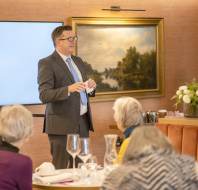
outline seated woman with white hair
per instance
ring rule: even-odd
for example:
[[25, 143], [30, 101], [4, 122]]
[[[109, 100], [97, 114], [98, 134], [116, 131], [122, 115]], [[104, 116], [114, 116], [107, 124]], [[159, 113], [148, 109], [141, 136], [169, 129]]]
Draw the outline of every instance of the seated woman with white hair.
[[32, 162], [30, 158], [24, 155], [18, 153], [19, 149], [22, 145], [29, 137], [32, 134], [33, 120], [31, 112], [24, 107], [20, 105], [16, 105], [12, 106], [6, 106], [1, 109], [0, 116], [0, 189], [5, 190], [32, 190]]
[[130, 134], [132, 133], [133, 129], [141, 125], [143, 121], [142, 114], [142, 107], [139, 101], [134, 98], [130, 97], [121, 97], [116, 100], [113, 107], [114, 113], [114, 118], [116, 122], [118, 128], [123, 132], [125, 139], [122, 144], [118, 155], [118, 163], [120, 163], [122, 162], [122, 158], [125, 152], [126, 148], [128, 144]]
[[101, 189], [104, 190], [171, 190], [198, 190], [198, 173], [197, 164], [194, 159], [188, 156], [181, 155], [174, 151], [172, 146], [165, 135], [156, 127], [137, 127], [131, 135], [130, 140], [121, 165], [110, 173], [106, 178]]

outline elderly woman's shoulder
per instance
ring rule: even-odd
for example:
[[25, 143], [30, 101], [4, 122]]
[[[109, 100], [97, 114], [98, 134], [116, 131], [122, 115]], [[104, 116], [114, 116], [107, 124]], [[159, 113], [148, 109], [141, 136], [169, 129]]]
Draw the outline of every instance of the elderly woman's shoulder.
[[[145, 156], [142, 158], [135, 161], [125, 163], [125, 164], [120, 166], [116, 169], [111, 172], [106, 178], [103, 184], [102, 190], [121, 190], [119, 189], [126, 190], [141, 189], [141, 187], [145, 187], [146, 185], [145, 181], [149, 181], [153, 183], [153, 187], [157, 188], [157, 184], [166, 184], [167, 179], [171, 184], [192, 186], [191, 183], [198, 183], [198, 168], [196, 163], [192, 157], [186, 156], [182, 156], [176, 153], [162, 155], [157, 153], [153, 153], [153, 154]], [[160, 176], [164, 178], [158, 183], [156, 179]], [[181, 182], [181, 177], [183, 180], [182, 185]], [[148, 187], [144, 189], [150, 189], [149, 185]], [[174, 175], [174, 178], [170, 177]], [[165, 171], [165, 176], [163, 175]]]
[[[24, 166], [28, 165], [32, 166], [32, 161], [28, 156], [21, 154], [13, 152], [7, 151], [0, 151], [0, 157], [5, 160], [6, 160], [7, 163], [11, 163], [13, 165], [17, 166], [21, 167], [19, 166]], [[14, 159], [14, 163], [13, 161]]]
[[136, 170], [137, 168], [135, 166], [131, 165], [121, 165], [116, 169], [111, 172], [105, 179], [105, 180], [101, 189], [104, 190], [119, 190], [124, 187], [125, 187], [126, 190], [129, 186], [129, 189], [133, 189], [132, 186], [135, 187], [137, 185], [133, 180], [133, 174]]

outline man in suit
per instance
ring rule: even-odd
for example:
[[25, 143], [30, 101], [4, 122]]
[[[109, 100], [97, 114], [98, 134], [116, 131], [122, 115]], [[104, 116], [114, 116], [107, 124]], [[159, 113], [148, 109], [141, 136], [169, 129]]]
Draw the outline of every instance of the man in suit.
[[[48, 134], [53, 161], [52, 161], [56, 168], [57, 169], [66, 168], [69, 164], [71, 168], [71, 157], [66, 150], [67, 134], [72, 133], [76, 133], [80, 135], [80, 137], [89, 137], [89, 130], [93, 131], [93, 127], [92, 122], [88, 95], [94, 96], [96, 85], [95, 81], [91, 79], [87, 80], [87, 77], [84, 64], [80, 57], [74, 56], [72, 54], [75, 47], [75, 41], [77, 38], [72, 31], [72, 27], [67, 25], [65, 26], [60, 26], [54, 29], [52, 33], [52, 39], [55, 47], [55, 51], [47, 57], [40, 60], [38, 64], [38, 73], [39, 95], [42, 102], [46, 104], [46, 108], [44, 124], [44, 132]], [[87, 90], [94, 89], [88, 94]]]

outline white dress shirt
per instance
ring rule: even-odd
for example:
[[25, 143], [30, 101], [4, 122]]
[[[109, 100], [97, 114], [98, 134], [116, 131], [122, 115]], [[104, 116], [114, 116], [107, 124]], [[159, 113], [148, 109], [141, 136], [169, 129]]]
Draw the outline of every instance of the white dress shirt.
[[[66, 61], [67, 58], [70, 57], [71, 58], [71, 62], [73, 67], [77, 73], [78, 77], [81, 82], [83, 82], [82, 76], [81, 73], [76, 65], [73, 61], [71, 57], [71, 56], [66, 56], [62, 54], [58, 51], [56, 50], [58, 54], [59, 54], [66, 64], [69, 69], [68, 63]], [[82, 115], [86, 113], [87, 111], [87, 105], [83, 105], [80, 100], [80, 115]], [[70, 95], [70, 94], [71, 93], [67, 94]]]

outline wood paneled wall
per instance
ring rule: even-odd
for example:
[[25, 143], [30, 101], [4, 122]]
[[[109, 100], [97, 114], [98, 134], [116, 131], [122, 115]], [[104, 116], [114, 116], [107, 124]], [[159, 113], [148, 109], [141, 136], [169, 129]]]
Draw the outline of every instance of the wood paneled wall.
[[[27, 20], [50, 21], [65, 21], [70, 17], [74, 16], [93, 17], [160, 17], [164, 18], [164, 41], [165, 73], [165, 96], [158, 98], [142, 99], [140, 100], [145, 110], [156, 110], [160, 108], [173, 109], [172, 104], [174, 103], [169, 100], [174, 94], [177, 87], [187, 81], [189, 81], [194, 77], [198, 77], [198, 34], [198, 0], [165, 0], [167, 1], [161, 0], [133, 0], [135, 1], [127, 0], [80, 0], [27, 0], [0, 0], [0, 20]], [[95, 154], [97, 155], [100, 161], [102, 161], [104, 150], [104, 133], [115, 132], [109, 130], [108, 127], [110, 124], [114, 124], [113, 117], [112, 106], [113, 102], [101, 102], [99, 103], [92, 103], [92, 108], [95, 131], [91, 136]], [[42, 130], [43, 118], [35, 118], [35, 131], [34, 135], [24, 147], [23, 152], [31, 156], [35, 166], [36, 166], [45, 160], [50, 160], [48, 141], [47, 140], [46, 135], [41, 133]], [[112, 5], [119, 5], [123, 8], [129, 8], [146, 9], [146, 12], [109, 12], [101, 11], [101, 9], [110, 7]], [[44, 107], [42, 106], [33, 107], [29, 107], [33, 113], [43, 113]]]

